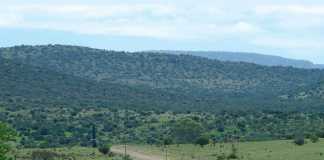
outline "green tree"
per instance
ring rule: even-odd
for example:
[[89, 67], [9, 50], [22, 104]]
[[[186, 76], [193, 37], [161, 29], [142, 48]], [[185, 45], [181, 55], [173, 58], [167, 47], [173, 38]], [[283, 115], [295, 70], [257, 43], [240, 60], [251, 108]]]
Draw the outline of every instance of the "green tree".
[[0, 160], [7, 160], [9, 159], [7, 154], [9, 153], [10, 149], [11, 149], [9, 144], [7, 143], [15, 140], [16, 136], [16, 132], [7, 125], [4, 123], [0, 122]]
[[303, 134], [297, 134], [295, 137], [294, 142], [295, 144], [301, 146], [305, 144], [305, 138]]
[[184, 118], [177, 121], [173, 128], [173, 133], [178, 143], [193, 143], [200, 137], [204, 130], [201, 124], [189, 118]]
[[110, 153], [111, 149], [111, 145], [107, 144], [109, 145], [105, 145], [98, 148], [98, 151], [103, 154], [106, 155], [108, 155]]
[[196, 140], [195, 144], [200, 145], [202, 147], [203, 147], [208, 144], [209, 144], [209, 138], [206, 136], [202, 136], [200, 137]]
[[314, 134], [310, 136], [310, 139], [312, 143], [317, 143], [319, 141], [319, 137], [315, 134]]

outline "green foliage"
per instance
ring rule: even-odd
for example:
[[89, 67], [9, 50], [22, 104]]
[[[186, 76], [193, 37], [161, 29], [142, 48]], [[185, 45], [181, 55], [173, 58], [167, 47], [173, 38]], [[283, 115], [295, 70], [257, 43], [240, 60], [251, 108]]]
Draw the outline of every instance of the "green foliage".
[[317, 143], [319, 140], [319, 138], [316, 134], [312, 134], [310, 137], [311, 142], [313, 143]]
[[55, 159], [60, 157], [59, 154], [56, 153], [51, 151], [43, 150], [35, 150], [37, 151], [33, 151], [31, 155], [31, 159], [34, 160], [55, 160]]
[[187, 55], [175, 55], [159, 53], [135, 53], [108, 51], [75, 46], [51, 45], [44, 46], [19, 46], [0, 49], [0, 87], [1, 91], [0, 100], [12, 106], [27, 105], [46, 107], [50, 105], [81, 106], [101, 106], [113, 108], [135, 108], [141, 110], [146, 109], [164, 111], [168, 110], [185, 112], [190, 111], [217, 111], [235, 109], [244, 109], [301, 110], [323, 110], [321, 106], [323, 100], [318, 92], [320, 83], [323, 79], [324, 71], [320, 70], [310, 70], [287, 67], [268, 67], [245, 63], [237, 63], [225, 62]]
[[231, 152], [230, 153], [227, 157], [227, 159], [238, 159], [239, 158], [238, 154], [238, 150], [236, 146], [233, 144], [232, 144], [231, 148]]
[[199, 137], [196, 141], [195, 144], [200, 145], [202, 147], [203, 147], [208, 144], [209, 144], [209, 138], [205, 136], [203, 136]]
[[300, 134], [296, 135], [296, 136], [294, 140], [294, 143], [297, 145], [301, 146], [305, 144], [306, 143], [305, 140], [304, 135]]
[[[157, 144], [163, 144], [166, 136], [176, 143], [194, 143], [201, 135], [213, 134], [213, 141], [226, 141], [229, 134], [246, 141], [253, 140], [286, 139], [294, 137], [293, 132], [299, 126], [305, 126], [306, 134], [317, 134], [324, 138], [323, 125], [324, 115], [319, 111], [323, 111], [322, 105], [324, 101], [322, 97], [324, 71], [299, 69], [288, 67], [268, 67], [245, 63], [238, 63], [222, 62], [193, 56], [150, 53], [135, 53], [108, 51], [74, 46], [48, 45], [46, 46], [20, 46], [0, 49], [0, 103], [5, 105], [0, 107], [0, 120], [9, 123], [23, 135], [21, 142], [24, 147], [38, 147], [43, 148], [70, 145], [90, 146], [91, 124], [97, 124], [98, 140], [103, 143], [119, 143], [122, 139], [123, 123], [127, 126], [129, 132], [126, 136], [130, 142]], [[125, 107], [131, 110], [129, 121], [124, 123]]]
[[11, 149], [9, 144], [7, 143], [15, 140], [16, 136], [16, 134], [14, 130], [9, 127], [4, 122], [3, 124], [0, 120], [0, 160], [5, 160], [9, 159], [7, 154], [9, 153], [10, 149]]
[[[176, 144], [187, 143], [195, 143], [198, 138], [202, 136], [208, 136], [216, 143], [229, 141], [231, 137], [243, 141], [254, 141], [280, 139], [294, 139], [294, 132], [303, 126], [304, 134], [308, 137], [313, 134], [315, 134], [324, 139], [324, 114], [316, 112], [312, 113], [284, 112], [258, 112], [252, 111], [209, 113], [182, 113], [143, 111], [139, 111], [129, 110], [129, 127], [126, 136], [129, 143], [143, 143], [163, 145], [165, 138]], [[92, 124], [96, 124], [98, 145], [103, 144], [109, 144], [122, 143], [123, 139], [124, 121], [124, 110], [116, 110], [107, 108], [87, 107], [82, 108], [74, 107], [48, 107], [44, 108], [20, 107], [3, 107], [0, 113], [0, 121], [4, 121], [11, 124], [21, 135], [21, 145], [24, 147], [39, 147], [43, 148], [69, 146], [91, 146], [91, 129]], [[219, 132], [218, 127], [223, 125], [223, 130]], [[66, 132], [69, 132], [69, 136], [66, 136]]]
[[99, 152], [105, 155], [108, 155], [111, 151], [111, 145], [103, 145], [105, 146], [100, 146], [98, 149]]
[[173, 142], [173, 141], [170, 137], [166, 137], [165, 139], [164, 137], [163, 144], [163, 145], [167, 146], [172, 144]]
[[178, 120], [173, 127], [172, 132], [178, 144], [179, 143], [194, 143], [197, 138], [203, 133], [203, 129], [202, 125], [198, 122], [195, 121], [190, 118], [183, 118], [179, 120]]

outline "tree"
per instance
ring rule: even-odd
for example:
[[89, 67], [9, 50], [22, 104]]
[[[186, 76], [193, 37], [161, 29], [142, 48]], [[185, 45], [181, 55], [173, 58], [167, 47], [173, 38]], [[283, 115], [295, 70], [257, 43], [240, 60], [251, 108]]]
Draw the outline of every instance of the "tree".
[[316, 135], [314, 134], [310, 136], [310, 139], [312, 143], [317, 143], [319, 141], [319, 137]]
[[36, 150], [32, 152], [31, 157], [32, 160], [53, 160], [59, 157], [60, 156], [56, 153], [51, 151], [41, 150]]
[[299, 134], [295, 136], [294, 143], [297, 145], [301, 146], [305, 144], [305, 140], [304, 135], [300, 134]]
[[92, 140], [91, 138], [92, 143], [92, 147], [95, 148], [97, 147], [96, 134], [96, 128], [94, 124], [92, 126], [92, 138], [91, 136]]
[[232, 144], [231, 151], [231, 152], [227, 157], [227, 159], [238, 159], [239, 158], [238, 153], [238, 149], [234, 146], [236, 145]]
[[189, 118], [183, 118], [179, 120], [178, 120], [174, 126], [173, 127], [173, 133], [178, 143], [194, 143], [197, 138], [200, 137], [201, 133], [203, 132], [203, 128], [201, 124]]
[[16, 132], [5, 124], [1, 122], [0, 123], [0, 160], [8, 160], [9, 158], [8, 159], [7, 155], [10, 150], [11, 149], [9, 144], [7, 143], [15, 140], [16, 136]]
[[109, 154], [111, 150], [111, 146], [109, 145], [105, 145], [98, 148], [98, 150], [99, 152], [105, 155]]
[[209, 144], [209, 138], [205, 136], [203, 136], [199, 137], [196, 141], [195, 144], [200, 145], [202, 147], [203, 147], [208, 144]]

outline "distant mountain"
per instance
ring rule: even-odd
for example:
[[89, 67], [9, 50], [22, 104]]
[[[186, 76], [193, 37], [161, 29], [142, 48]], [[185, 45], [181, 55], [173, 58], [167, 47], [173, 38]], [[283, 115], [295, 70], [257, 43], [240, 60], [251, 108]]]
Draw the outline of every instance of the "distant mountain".
[[163, 53], [174, 54], [185, 54], [199, 56], [223, 61], [238, 62], [245, 62], [268, 66], [289, 66], [298, 68], [313, 69], [315, 68], [324, 69], [324, 65], [320, 64], [315, 64], [309, 61], [305, 60], [298, 60], [285, 58], [278, 56], [267, 55], [254, 53], [238, 52], [229, 52], [207, 51], [181, 51], [163, 50], [159, 50], [157, 51], [150, 51], [153, 52]]
[[300, 69], [289, 67], [270, 67], [247, 63], [227, 62], [189, 55], [179, 55], [151, 52], [139, 52], [133, 53], [102, 50], [76, 46], [54, 45], [44, 45], [42, 46], [20, 46], [5, 48], [0, 48], [0, 102], [16, 105], [41, 106], [45, 107], [63, 104], [69, 106], [96, 106], [118, 108], [132, 107], [140, 110], [147, 109], [183, 111], [217, 111], [227, 109], [258, 109], [303, 110], [322, 109], [323, 99], [309, 100], [302, 100], [290, 97], [305, 89], [315, 86], [324, 80], [324, 71], [317, 69]]

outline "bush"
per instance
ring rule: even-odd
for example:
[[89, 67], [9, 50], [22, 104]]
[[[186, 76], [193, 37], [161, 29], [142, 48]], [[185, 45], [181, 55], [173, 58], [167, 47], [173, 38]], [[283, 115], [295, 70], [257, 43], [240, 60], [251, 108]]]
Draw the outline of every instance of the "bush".
[[311, 135], [310, 138], [311, 142], [314, 143], [318, 142], [319, 141], [319, 137], [316, 135]]
[[111, 150], [111, 146], [109, 145], [104, 145], [106, 146], [102, 146], [98, 148], [98, 151], [103, 154], [105, 155], [109, 154]]
[[173, 142], [173, 140], [169, 137], [165, 138], [163, 140], [163, 145], [168, 146], [166, 145], [171, 145]]
[[294, 140], [294, 143], [297, 145], [301, 146], [305, 144], [305, 140], [304, 136], [298, 135], [300, 136], [296, 136]]
[[16, 135], [17, 135], [15, 131], [6, 124], [0, 122], [0, 160], [6, 160], [10, 158], [6, 156], [10, 151], [11, 150], [11, 146], [6, 143], [16, 140]]
[[209, 138], [205, 136], [201, 136], [203, 137], [198, 138], [195, 143], [196, 144], [201, 146], [202, 147], [208, 144], [209, 144]]
[[228, 156], [227, 159], [238, 159], [239, 158], [238, 153], [238, 149], [234, 146], [236, 145], [232, 144], [231, 152]]
[[36, 150], [38, 151], [33, 151], [31, 157], [32, 160], [53, 160], [59, 157], [59, 155], [57, 153], [49, 151], [43, 150]]

